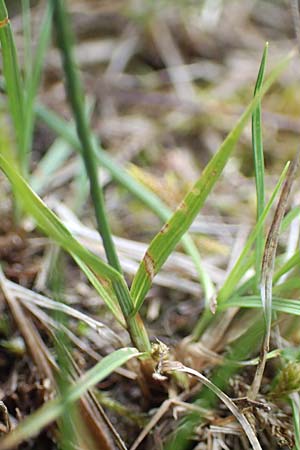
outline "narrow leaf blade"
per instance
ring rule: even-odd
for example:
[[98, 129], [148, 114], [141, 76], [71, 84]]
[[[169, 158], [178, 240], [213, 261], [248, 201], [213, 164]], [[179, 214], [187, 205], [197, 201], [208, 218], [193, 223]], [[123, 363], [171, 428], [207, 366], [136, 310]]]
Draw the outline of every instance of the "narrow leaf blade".
[[117, 280], [123, 283], [123, 279], [119, 273], [95, 255], [83, 247], [73, 236], [60, 220], [44, 203], [31, 189], [27, 183], [20, 175], [12, 162], [9, 161], [0, 154], [0, 167], [10, 180], [16, 194], [20, 198], [20, 203], [27, 213], [32, 215], [41, 229], [72, 255], [76, 255], [77, 258], [81, 259], [88, 268], [98, 275], [104, 289], [109, 297], [112, 288], [110, 283]]
[[79, 381], [75, 385], [71, 386], [69, 390], [65, 395], [63, 401], [59, 398], [49, 401], [31, 415], [12, 432], [0, 441], [0, 446], [1, 450], [7, 450], [16, 446], [24, 440], [38, 433], [41, 429], [61, 416], [71, 404], [78, 400], [91, 388], [109, 375], [116, 369], [132, 358], [141, 355], [135, 348], [120, 349], [105, 357], [91, 369], [83, 375]]
[[[261, 101], [259, 102], [256, 109], [254, 111], [252, 117], [252, 143], [254, 163], [255, 173], [256, 192], [257, 204], [256, 208], [257, 210], [256, 216], [258, 221], [264, 210], [265, 198], [264, 173], [264, 156], [262, 132]], [[255, 256], [256, 260], [255, 264], [256, 272], [256, 284], [259, 284], [264, 244], [264, 232], [263, 227], [258, 234], [256, 240], [256, 245]], [[261, 90], [263, 84], [268, 48], [268, 43], [266, 43], [254, 91], [254, 95]]]

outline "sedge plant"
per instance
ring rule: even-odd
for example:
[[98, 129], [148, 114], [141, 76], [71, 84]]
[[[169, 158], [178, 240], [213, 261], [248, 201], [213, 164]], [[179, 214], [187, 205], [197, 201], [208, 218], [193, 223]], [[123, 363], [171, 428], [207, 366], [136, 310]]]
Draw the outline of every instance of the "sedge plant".
[[[286, 66], [290, 56], [275, 67], [267, 79], [263, 83], [267, 49], [265, 49], [253, 99], [206, 167], [201, 176], [187, 194], [174, 213], [168, 210], [161, 200], [140, 185], [113, 161], [99, 146], [91, 131], [87, 117], [83, 91], [73, 55], [73, 41], [64, 0], [50, 0], [45, 18], [47, 26], [38, 56], [38, 71], [30, 73], [28, 66], [24, 72], [26, 89], [23, 95], [21, 74], [17, 60], [13, 37], [4, 2], [0, 0], [0, 38], [3, 51], [5, 86], [15, 131], [18, 151], [16, 159], [1, 147], [0, 152], [0, 167], [9, 179], [13, 190], [24, 211], [33, 217], [40, 229], [63, 249], [70, 254], [95, 288], [115, 318], [129, 333], [134, 348], [125, 348], [114, 352], [84, 374], [78, 382], [65, 390], [63, 400], [59, 397], [47, 403], [0, 443], [0, 449], [11, 448], [49, 423], [63, 415], [68, 407], [76, 401], [90, 388], [132, 357], [153, 358], [151, 343], [147, 331], [140, 315], [140, 311], [155, 277], [177, 245], [181, 241], [196, 263], [207, 299], [204, 317], [193, 333], [193, 338], [196, 342], [214, 318], [209, 308], [209, 302], [214, 289], [202, 266], [196, 247], [187, 232], [221, 175], [245, 126], [252, 117], [253, 146], [255, 158], [257, 193], [257, 223], [250, 235], [241, 255], [217, 296], [219, 313], [233, 306], [244, 308], [261, 308], [261, 299], [257, 290], [257, 280], [260, 275], [260, 262], [265, 241], [263, 226], [286, 175], [286, 167], [268, 203], [265, 203], [260, 103], [261, 99]], [[79, 151], [85, 166], [90, 185], [90, 191], [98, 229], [104, 245], [107, 263], [80, 244], [62, 222], [32, 189], [28, 181], [29, 164], [27, 151], [31, 144], [35, 113], [47, 123], [65, 140]], [[106, 167], [115, 179], [141, 200], [166, 223], [151, 242], [134, 278], [130, 289], [126, 282], [113, 240], [105, 207], [104, 195], [98, 179], [98, 165]], [[70, 126], [66, 126], [57, 116], [40, 106], [34, 106], [42, 59], [49, 38], [52, 10], [53, 14], [57, 41], [63, 59], [65, 82], [77, 132]], [[249, 350], [260, 340], [262, 327], [260, 322], [253, 326], [251, 344], [240, 353], [240, 346], [234, 346], [230, 358], [234, 361], [248, 357]], [[279, 296], [273, 298], [272, 306], [274, 310], [288, 312], [299, 315], [299, 308], [289, 300]], [[280, 268], [276, 270], [273, 279], [290, 270], [299, 263], [299, 256], [295, 255]], [[180, 428], [175, 436], [178, 450], [186, 447], [187, 433], [180, 439]], [[24, 118], [24, 105], [30, 106], [31, 116], [26, 122], [25, 131], [19, 128]], [[244, 282], [243, 277], [248, 269], [253, 266], [257, 269], [254, 279]], [[230, 375], [237, 370], [238, 364], [228, 364], [223, 371]], [[190, 434], [196, 422], [194, 417], [185, 428]], [[220, 391], [214, 388], [204, 392], [202, 400], [209, 394]], [[288, 226], [294, 216], [290, 215], [284, 226]], [[26, 37], [31, 36], [27, 19]], [[220, 373], [215, 375], [214, 383], [218, 384]], [[28, 12], [28, 3], [24, 1], [24, 10]], [[253, 295], [248, 294], [254, 285]]]

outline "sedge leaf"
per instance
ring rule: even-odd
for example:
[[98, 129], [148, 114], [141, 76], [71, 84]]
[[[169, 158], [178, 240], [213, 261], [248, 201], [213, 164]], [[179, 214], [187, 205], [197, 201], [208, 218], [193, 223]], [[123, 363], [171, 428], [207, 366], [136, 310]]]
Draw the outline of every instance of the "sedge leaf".
[[[257, 212], [256, 213], [257, 219], [258, 221], [263, 212], [265, 203], [264, 168], [264, 155], [263, 148], [262, 127], [261, 106], [261, 102], [259, 102], [252, 116], [252, 143], [254, 163], [255, 174], [256, 192], [257, 204], [256, 208]], [[264, 232], [263, 227], [259, 232], [256, 239], [255, 259], [256, 259], [255, 265], [256, 281], [257, 286], [259, 285], [261, 266], [264, 248]], [[268, 43], [266, 43], [257, 79], [254, 91], [254, 95], [261, 90], [263, 84], [268, 48]]]

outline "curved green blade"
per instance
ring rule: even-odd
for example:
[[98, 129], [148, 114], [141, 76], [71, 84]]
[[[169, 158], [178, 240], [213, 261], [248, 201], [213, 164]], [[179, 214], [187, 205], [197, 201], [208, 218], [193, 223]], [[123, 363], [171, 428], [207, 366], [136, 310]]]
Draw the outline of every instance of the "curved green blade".
[[135, 348], [120, 349], [105, 357], [91, 369], [85, 373], [77, 383], [69, 388], [69, 390], [65, 393], [63, 401], [58, 397], [46, 403], [30, 416], [13, 431], [0, 441], [0, 446], [1, 450], [7, 450], [16, 446], [23, 441], [37, 434], [41, 429], [61, 416], [74, 402], [78, 400], [91, 388], [112, 373], [116, 369], [132, 358], [141, 355]]

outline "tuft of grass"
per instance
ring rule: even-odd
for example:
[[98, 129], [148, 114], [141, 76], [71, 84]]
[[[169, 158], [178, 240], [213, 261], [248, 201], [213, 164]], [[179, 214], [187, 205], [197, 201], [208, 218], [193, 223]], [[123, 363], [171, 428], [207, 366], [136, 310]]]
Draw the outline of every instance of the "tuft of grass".
[[[250, 252], [253, 244], [267, 217], [278, 193], [283, 183], [289, 167], [289, 163], [287, 163], [264, 210], [262, 215], [249, 235], [239, 257], [227, 277], [223, 285], [220, 289], [217, 296], [217, 307], [219, 312], [222, 308], [222, 305], [227, 302], [236, 291], [242, 291], [243, 285], [239, 290], [239, 284], [246, 272], [250, 269], [254, 262], [254, 258], [251, 258]], [[210, 311], [205, 314], [203, 314], [193, 330], [193, 339], [197, 340], [199, 339], [209, 323], [213, 320]], [[244, 289], [249, 289], [249, 281], [245, 283]], [[251, 281], [253, 285], [253, 278]]]

